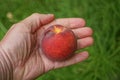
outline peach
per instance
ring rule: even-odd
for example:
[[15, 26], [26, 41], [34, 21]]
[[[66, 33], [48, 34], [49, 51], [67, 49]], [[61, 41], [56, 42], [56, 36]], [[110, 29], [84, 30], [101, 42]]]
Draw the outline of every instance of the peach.
[[69, 29], [60, 25], [54, 25], [45, 30], [44, 34], [43, 35], [42, 42], [41, 44], [43, 53], [50, 59], [56, 61], [62, 61], [67, 59], [72, 56], [77, 48], [77, 40], [73, 32], [71, 32], [73, 31]]

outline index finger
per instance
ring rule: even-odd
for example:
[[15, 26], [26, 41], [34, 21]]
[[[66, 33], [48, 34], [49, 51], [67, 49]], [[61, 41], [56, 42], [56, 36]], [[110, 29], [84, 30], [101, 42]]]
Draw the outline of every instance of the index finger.
[[62, 19], [57, 19], [50, 23], [44, 26], [45, 29], [52, 25], [57, 25], [55, 24], [60, 25], [65, 26], [65, 27], [73, 29], [76, 28], [84, 27], [85, 25], [85, 20], [81, 18], [60, 18]]

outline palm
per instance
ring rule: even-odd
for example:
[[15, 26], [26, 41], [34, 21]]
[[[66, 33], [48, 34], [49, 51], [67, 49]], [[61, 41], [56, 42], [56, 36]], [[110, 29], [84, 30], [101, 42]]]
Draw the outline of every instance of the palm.
[[[75, 25], [71, 26], [68, 24], [70, 24], [70, 20], [72, 24], [72, 20], [73, 20], [74, 23], [74, 21], [75, 20], [77, 21], [77, 19], [63, 19], [59, 19], [57, 20], [56, 20], [51, 23], [41, 27], [43, 28], [39, 30], [38, 29], [37, 36], [38, 34], [37, 38], [38, 42], [37, 40], [38, 43], [37, 44], [39, 47], [37, 52], [40, 52], [37, 54], [40, 54], [39, 61], [36, 62], [42, 62], [44, 65], [43, 64], [44, 68], [44, 72], [46, 72], [50, 70], [66, 66], [73, 64], [74, 64], [83, 60], [87, 58], [89, 56], [86, 54], [84, 54], [84, 52], [80, 54], [77, 54], [71, 58], [65, 61], [60, 62], [56, 61], [53, 61], [47, 58], [42, 51], [40, 46], [40, 42], [42, 38], [41, 39], [42, 35], [42, 34], [46, 28], [52, 25], [56, 24], [60, 24], [65, 26], [69, 26], [67, 27], [72, 29], [71, 30], [75, 33], [76, 37], [78, 37], [78, 45], [78, 49], [83, 48], [92, 44], [92, 38], [90, 37], [92, 34], [92, 30], [89, 28], [81, 28], [85, 25], [83, 21], [83, 23], [77, 23], [77, 22], [73, 24]], [[35, 59], [39, 56], [37, 55], [36, 55]], [[83, 32], [86, 30], [86, 33]], [[85, 44], [83, 44], [80, 43], [82, 42]], [[81, 41], [80, 39], [79, 37], [81, 37]], [[78, 27], [76, 26], [81, 25]], [[78, 34], [83, 33], [80, 35]], [[79, 46], [80, 44], [82, 45], [80, 46]], [[39, 69], [35, 70], [38, 71], [38, 70]], [[81, 31], [80, 33], [78, 32]], [[73, 28], [74, 26], [74, 30]], [[79, 22], [79, 19], [78, 20]], [[40, 64], [41, 66], [41, 63]]]

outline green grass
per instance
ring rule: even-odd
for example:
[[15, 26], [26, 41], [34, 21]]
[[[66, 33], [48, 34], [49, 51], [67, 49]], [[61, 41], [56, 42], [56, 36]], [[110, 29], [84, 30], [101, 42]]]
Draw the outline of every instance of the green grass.
[[[86, 49], [90, 52], [90, 56], [89, 59], [81, 63], [77, 64], [64, 68], [48, 72], [48, 73], [43, 75], [36, 80], [120, 80], [120, 22], [120, 10], [119, 6], [120, 4], [120, 0], [72, 0], [33, 0], [6, 0], [0, 0], [0, 39], [2, 39], [2, 38], [11, 25], [17, 22], [18, 22], [31, 14], [35, 12], [44, 13], [54, 13], [56, 17], [56, 18], [71, 17], [81, 17], [85, 19], [87, 23], [86, 25], [91, 27], [94, 31], [94, 37], [95, 41], [93, 46]], [[12, 20], [6, 16], [9, 13], [7, 12], [11, 12], [13, 16]]]

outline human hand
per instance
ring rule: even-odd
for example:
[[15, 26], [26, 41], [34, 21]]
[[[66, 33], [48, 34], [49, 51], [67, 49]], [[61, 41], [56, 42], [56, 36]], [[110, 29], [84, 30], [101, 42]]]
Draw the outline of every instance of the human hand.
[[[55, 69], [71, 65], [82, 61], [88, 58], [88, 53], [87, 51], [81, 52], [75, 55], [69, 59], [61, 62], [49, 60], [43, 53], [41, 50], [41, 48], [40, 43], [42, 38], [42, 34], [46, 28], [47, 28], [52, 25], [57, 24], [59, 24], [67, 27], [71, 29], [75, 34], [77, 38], [77, 48], [79, 49], [84, 48], [93, 44], [92, 31], [92, 29], [88, 27], [83, 27], [85, 26], [85, 22], [83, 19], [79, 18], [67, 18], [55, 19], [54, 21], [54, 15], [52, 14], [46, 15], [48, 14], [41, 14], [35, 13], [22, 21], [18, 23], [13, 25], [7, 33], [3, 39], [0, 43], [0, 55], [1, 53], [0, 59], [6, 62], [7, 63], [2, 66], [3, 69], [5, 67], [6, 69], [7, 76], [4, 78], [5, 74], [1, 75], [3, 79], [8, 80], [6, 79], [21, 80], [31, 80], [36, 78], [44, 73], [49, 71]], [[1, 68], [0, 71], [2, 71]], [[6, 67], [4, 66], [8, 66]]]

